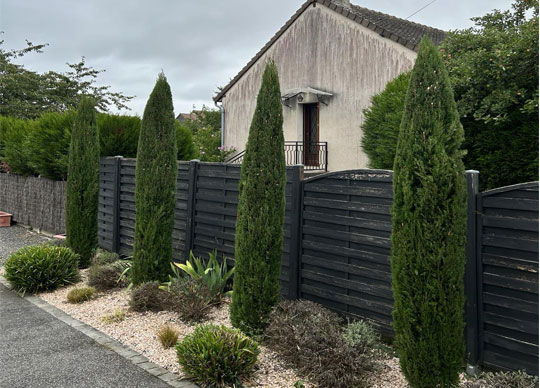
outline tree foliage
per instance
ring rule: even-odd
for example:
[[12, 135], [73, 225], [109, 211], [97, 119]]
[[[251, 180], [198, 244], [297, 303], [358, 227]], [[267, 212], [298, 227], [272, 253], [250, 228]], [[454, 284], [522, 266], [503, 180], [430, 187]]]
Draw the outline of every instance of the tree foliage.
[[259, 333], [268, 322], [269, 313], [278, 300], [280, 287], [279, 277], [281, 265], [285, 196], [285, 169], [283, 119], [278, 73], [275, 64], [268, 63], [264, 72], [255, 111], [250, 128], [246, 152], [242, 166], [239, 187], [239, 197], [235, 244], [235, 272], [231, 310], [231, 320], [233, 325], [249, 333]]
[[[467, 168], [480, 170], [480, 189], [486, 189], [538, 179], [538, 1], [517, 0], [509, 11], [495, 11], [474, 19], [476, 27], [450, 32], [440, 48], [450, 77], [465, 133], [464, 148], [468, 151], [464, 160]], [[388, 162], [394, 158], [397, 138], [392, 131], [403, 112], [403, 103], [406, 93], [405, 78], [390, 82], [382, 93], [372, 98], [372, 106], [365, 111], [364, 133], [362, 145], [370, 160], [370, 167], [388, 168]]]
[[122, 156], [126, 158], [135, 158], [137, 153], [138, 142], [141, 124], [141, 120], [138, 116], [118, 115], [114, 115], [102, 113], [97, 115], [97, 120], [99, 132], [101, 156]]
[[396, 78], [388, 83], [383, 91], [375, 95], [371, 99], [371, 107], [363, 111], [365, 120], [363, 127], [362, 147], [369, 159], [369, 167], [379, 169], [392, 169], [393, 165], [400, 125], [402, 117], [404, 100], [409, 84], [410, 76], [410, 72], [406, 72], [401, 74]]
[[175, 122], [171, 91], [170, 87], [163, 73], [161, 73], [149, 98], [144, 111], [138, 146], [135, 185], [135, 202], [136, 214], [132, 277], [134, 284], [138, 284], [148, 281], [166, 281], [170, 271], [170, 263], [172, 259], [172, 234], [174, 221], [175, 195], [177, 172], [176, 154], [177, 156]]
[[27, 69], [22, 65], [15, 63], [17, 59], [31, 53], [42, 53], [47, 44], [34, 44], [28, 41], [26, 48], [15, 50], [5, 50], [1, 47], [4, 41], [0, 39], [0, 115], [34, 119], [46, 112], [61, 112], [77, 108], [82, 95], [90, 95], [94, 98], [97, 109], [101, 111], [107, 111], [112, 105], [118, 109], [129, 109], [126, 104], [133, 98], [120, 93], [111, 91], [110, 86], [96, 85], [97, 77], [105, 70], [98, 70], [86, 65], [84, 56], [78, 63], [68, 63], [69, 70], [65, 72], [50, 71], [43, 73], [35, 72]]
[[69, 150], [68, 174], [66, 188], [66, 226], [67, 244], [74, 252], [80, 255], [79, 266], [84, 268], [88, 266], [95, 250], [98, 245], [98, 206], [100, 162], [100, 153], [98, 133], [93, 99], [84, 96], [80, 102], [74, 124]]
[[412, 388], [450, 387], [457, 384], [464, 353], [463, 327], [463, 311], [464, 299], [463, 280], [465, 259], [466, 203], [465, 173], [462, 158], [463, 131], [447, 72], [440, 54], [428, 38], [424, 38], [421, 43], [415, 65], [412, 72], [401, 124], [394, 167], [394, 197], [392, 217], [392, 280], [394, 300], [393, 323], [401, 368]]
[[177, 160], [184, 161], [192, 160], [197, 157], [197, 154], [193, 140], [192, 132], [188, 128], [183, 126], [177, 121], [175, 123], [176, 136], [177, 148]]

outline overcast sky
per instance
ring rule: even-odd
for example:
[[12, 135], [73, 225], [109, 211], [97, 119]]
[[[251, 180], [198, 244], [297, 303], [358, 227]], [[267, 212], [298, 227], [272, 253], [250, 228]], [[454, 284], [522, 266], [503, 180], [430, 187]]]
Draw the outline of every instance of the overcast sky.
[[[299, 8], [304, 0], [273, 0], [265, 1], [243, 0], [125, 0], [121, 1], [105, 0], [0, 0], [0, 30], [5, 41], [3, 49], [23, 48], [27, 39], [35, 43], [49, 43], [43, 54], [31, 54], [19, 60], [26, 68], [40, 72], [51, 70], [62, 72], [67, 70], [66, 62], [77, 62], [84, 55], [89, 66], [107, 71], [100, 75], [98, 83], [112, 86], [112, 90], [136, 96], [129, 104], [133, 114], [142, 115], [146, 101], [160, 70], [164, 71], [171, 86], [176, 114], [190, 111], [194, 104], [199, 108], [202, 104], [213, 107], [212, 97], [218, 86], [224, 86]], [[409, 20], [446, 30], [460, 29], [472, 26], [469, 18], [483, 15], [493, 9], [510, 9], [511, 0], [437, 0]], [[353, 4], [405, 18], [432, 0], [352, 0]]]

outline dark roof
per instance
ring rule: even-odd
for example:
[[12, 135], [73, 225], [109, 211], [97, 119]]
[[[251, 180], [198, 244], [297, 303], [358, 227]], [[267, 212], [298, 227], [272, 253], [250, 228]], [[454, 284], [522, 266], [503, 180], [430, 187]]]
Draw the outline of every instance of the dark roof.
[[417, 51], [421, 38], [425, 35], [431, 38], [434, 44], [439, 45], [445, 37], [446, 33], [442, 30], [423, 25], [382, 13], [374, 11], [352, 4], [348, 6], [341, 6], [342, 2], [335, 0], [307, 0], [301, 7], [271, 39], [225, 87], [214, 97], [214, 101], [220, 101], [226, 93], [239, 79], [271, 46], [294, 22], [311, 4], [316, 3], [321, 4], [378, 33], [383, 37], [390, 39], [412, 50]]

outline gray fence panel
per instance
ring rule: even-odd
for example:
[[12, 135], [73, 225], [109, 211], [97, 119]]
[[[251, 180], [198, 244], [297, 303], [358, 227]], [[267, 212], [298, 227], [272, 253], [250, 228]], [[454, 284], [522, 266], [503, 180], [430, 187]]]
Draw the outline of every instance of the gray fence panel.
[[478, 238], [477, 246], [479, 250], [478, 261], [482, 274], [479, 293], [480, 303], [480, 360], [485, 364], [504, 369], [526, 369], [529, 373], [538, 374], [538, 258], [538, 181], [487, 191], [479, 195]]
[[99, 195], [98, 218], [98, 243], [100, 247], [112, 251], [117, 251], [117, 240], [115, 230], [117, 230], [118, 224], [117, 201], [119, 185], [118, 184], [118, 173], [120, 158], [102, 158], [100, 162], [100, 184]]
[[392, 297], [390, 263], [390, 247], [392, 191], [392, 172], [383, 170], [353, 170], [326, 174], [305, 180], [303, 186], [303, 208], [301, 230], [300, 297], [317, 302], [348, 315], [370, 320], [387, 333], [391, 332]]

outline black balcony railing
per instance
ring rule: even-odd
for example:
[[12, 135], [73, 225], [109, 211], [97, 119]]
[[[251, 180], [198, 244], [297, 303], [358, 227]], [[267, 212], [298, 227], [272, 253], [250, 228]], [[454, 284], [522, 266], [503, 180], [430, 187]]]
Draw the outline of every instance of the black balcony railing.
[[[304, 170], [315, 171], [327, 171], [328, 161], [328, 153], [327, 142], [318, 142], [309, 144], [299, 141], [286, 141], [284, 145], [285, 157], [286, 165], [290, 166], [300, 164], [304, 164]], [[241, 151], [226, 162], [232, 164], [242, 164], [245, 151]]]

